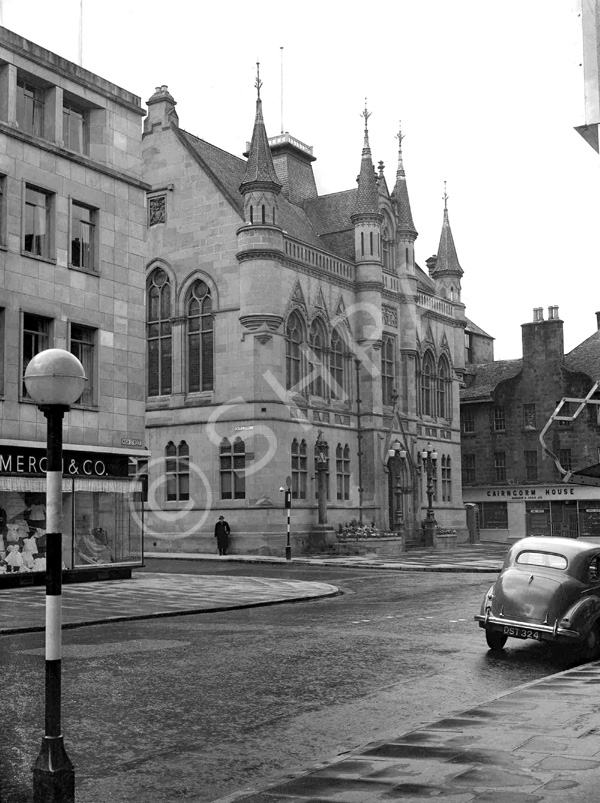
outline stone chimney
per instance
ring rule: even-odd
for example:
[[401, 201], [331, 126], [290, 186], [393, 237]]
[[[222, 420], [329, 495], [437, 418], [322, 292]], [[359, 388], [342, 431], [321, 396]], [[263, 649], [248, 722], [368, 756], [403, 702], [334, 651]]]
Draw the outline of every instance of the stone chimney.
[[168, 90], [166, 84], [155, 88], [155, 92], [147, 102], [148, 113], [144, 121], [144, 134], [151, 134], [156, 128], [160, 129], [169, 128], [172, 121], [178, 126], [179, 121], [177, 113], [175, 109], [176, 102]]
[[430, 277], [435, 270], [437, 265], [437, 255], [433, 255], [426, 259], [426, 264]]
[[539, 307], [533, 310], [533, 322], [522, 325], [523, 362], [550, 369], [558, 370], [562, 366], [564, 355], [563, 321], [559, 317], [558, 306], [550, 306], [548, 310], [548, 321], [543, 319], [543, 308]]

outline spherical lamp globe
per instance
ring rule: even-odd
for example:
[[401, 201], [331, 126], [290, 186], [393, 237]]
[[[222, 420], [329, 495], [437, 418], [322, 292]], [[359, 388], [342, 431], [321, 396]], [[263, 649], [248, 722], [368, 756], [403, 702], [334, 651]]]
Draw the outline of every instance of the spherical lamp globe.
[[40, 406], [54, 406], [69, 407], [80, 397], [85, 387], [86, 379], [84, 368], [79, 360], [71, 353], [62, 349], [47, 349], [36, 354], [31, 360], [27, 366], [24, 377], [25, 386], [30, 397]]

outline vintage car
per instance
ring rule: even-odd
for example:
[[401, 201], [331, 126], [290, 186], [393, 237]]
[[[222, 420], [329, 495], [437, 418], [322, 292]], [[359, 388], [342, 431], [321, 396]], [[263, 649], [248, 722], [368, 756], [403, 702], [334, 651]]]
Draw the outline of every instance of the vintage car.
[[509, 550], [498, 578], [486, 594], [479, 614], [474, 618], [485, 631], [488, 646], [493, 650], [501, 650], [509, 637], [552, 642], [577, 647], [585, 661], [600, 657], [600, 544], [582, 540], [556, 537], [527, 537], [515, 543]]

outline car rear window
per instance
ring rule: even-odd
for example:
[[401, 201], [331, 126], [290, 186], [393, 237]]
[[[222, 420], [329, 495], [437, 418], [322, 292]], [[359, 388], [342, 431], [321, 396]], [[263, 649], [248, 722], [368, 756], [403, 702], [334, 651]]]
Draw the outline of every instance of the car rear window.
[[519, 564], [548, 567], [558, 569], [566, 569], [568, 562], [565, 556], [553, 553], [540, 552], [536, 551], [522, 551], [517, 557], [516, 562]]

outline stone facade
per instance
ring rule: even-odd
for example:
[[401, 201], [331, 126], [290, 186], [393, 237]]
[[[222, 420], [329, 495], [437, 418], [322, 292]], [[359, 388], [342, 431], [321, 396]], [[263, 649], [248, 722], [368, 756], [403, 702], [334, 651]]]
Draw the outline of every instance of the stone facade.
[[[15, 492], [36, 489], [40, 483], [25, 470], [8, 472], [7, 450], [45, 449], [46, 420], [23, 389], [22, 377], [29, 358], [42, 349], [55, 347], [70, 350], [80, 358], [89, 377], [85, 393], [64, 419], [64, 448], [88, 457], [81, 481], [92, 494], [90, 466], [97, 465], [95, 491], [107, 480], [111, 459], [123, 460], [126, 480], [128, 458], [145, 455], [145, 316], [146, 188], [141, 179], [141, 118], [144, 113], [138, 97], [1, 27], [0, 30], [0, 323], [2, 354], [0, 378], [0, 446], [3, 456], [0, 490]], [[136, 560], [141, 560], [141, 540], [137, 535]], [[74, 461], [72, 474], [79, 477], [78, 462]], [[94, 525], [92, 512], [81, 516]]]
[[[600, 429], [597, 405], [587, 405], [574, 420], [557, 420], [544, 430], [562, 399], [585, 399], [599, 378], [600, 332], [595, 333], [570, 353], [564, 354], [563, 322], [558, 316], [558, 308], [550, 307], [545, 321], [540, 307], [534, 311], [534, 321], [522, 325], [523, 359], [472, 364], [461, 396], [463, 487], [465, 501], [479, 506], [482, 539], [506, 541], [534, 534], [600, 537], [600, 494], [597, 489], [577, 487], [565, 483], [565, 471], [575, 471], [599, 462]], [[573, 401], [562, 408], [561, 414], [570, 419], [580, 405]]]
[[[292, 488], [292, 539], [295, 549], [303, 549], [315, 527], [334, 527], [356, 518], [403, 534], [409, 543], [419, 539], [427, 500], [419, 454], [429, 443], [439, 454], [434, 506], [439, 523], [466, 535], [460, 480], [459, 386], [464, 372], [466, 320], [461, 295], [461, 275], [446, 208], [436, 263], [425, 273], [415, 261], [415, 232], [400, 150], [395, 187], [390, 193], [382, 169], [374, 173], [366, 127], [357, 188], [319, 197], [312, 172], [313, 150], [288, 134], [267, 139], [259, 96], [253, 135], [244, 160], [180, 129], [174, 98], [164, 85], [150, 97], [143, 138], [144, 178], [151, 187], [147, 197], [160, 213], [148, 218], [148, 313], [149, 353], [147, 432], [152, 457], [149, 470], [148, 550], [214, 551], [212, 531], [219, 513], [232, 524], [231, 551], [283, 554], [286, 524], [282, 488]], [[317, 498], [319, 442], [326, 440], [324, 480], [328, 503], [320, 512]]]

